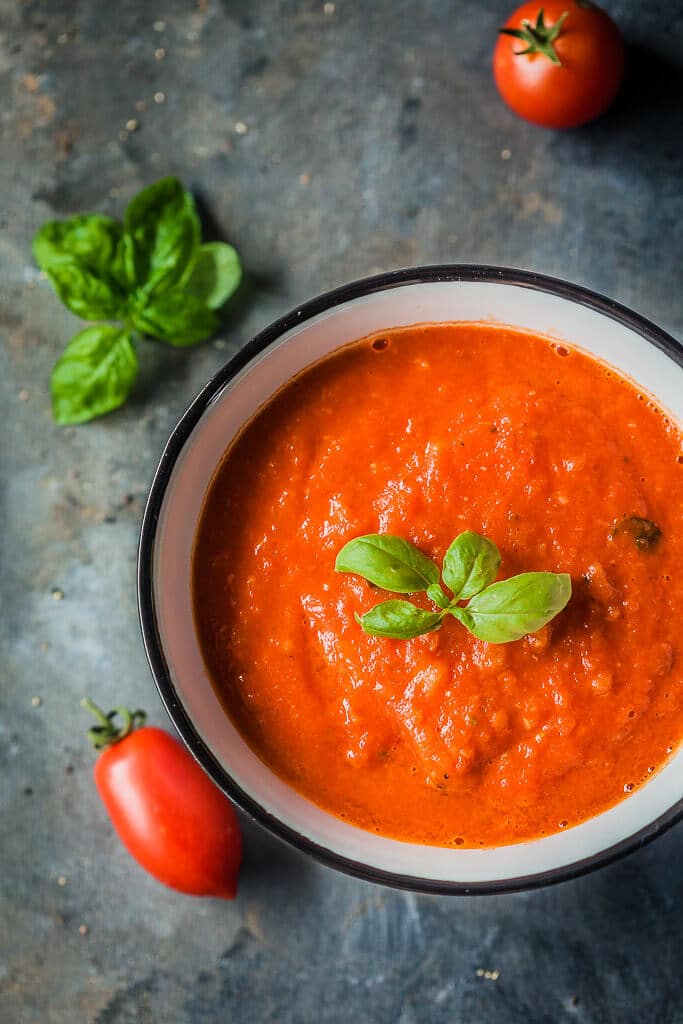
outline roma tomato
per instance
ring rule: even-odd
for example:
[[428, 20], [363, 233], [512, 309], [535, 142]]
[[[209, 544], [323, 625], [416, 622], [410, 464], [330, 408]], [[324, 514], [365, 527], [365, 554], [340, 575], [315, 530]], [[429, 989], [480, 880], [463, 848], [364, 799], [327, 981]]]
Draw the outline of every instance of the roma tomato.
[[595, 118], [611, 104], [621, 84], [624, 68], [624, 49], [619, 31], [609, 16], [589, 0], [549, 0], [542, 5], [537, 1], [522, 4], [510, 17], [498, 37], [493, 59], [494, 78], [502, 98], [521, 117], [544, 127], [559, 128], [576, 127]]
[[[184, 893], [233, 899], [236, 894], [237, 878], [242, 858], [242, 841], [237, 817], [229, 800], [218, 790], [185, 748], [173, 737], [159, 728], [144, 725], [145, 713], [119, 708], [107, 716], [88, 699], [82, 705], [96, 715], [100, 724], [88, 731], [93, 744], [102, 751], [93, 769], [96, 786], [120, 839], [140, 865], [162, 883]], [[117, 728], [114, 721], [118, 713], [123, 718], [123, 727]]]

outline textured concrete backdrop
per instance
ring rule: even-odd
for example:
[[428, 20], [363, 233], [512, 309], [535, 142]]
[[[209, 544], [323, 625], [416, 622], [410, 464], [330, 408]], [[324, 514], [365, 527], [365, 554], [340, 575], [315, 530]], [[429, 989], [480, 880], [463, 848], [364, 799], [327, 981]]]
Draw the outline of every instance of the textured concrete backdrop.
[[[534, 894], [472, 899], [421, 898], [363, 884], [322, 868], [245, 822], [246, 860], [238, 902], [196, 901], [168, 892], [138, 870], [115, 839], [94, 791], [79, 698], [86, 691], [102, 703], [146, 704], [156, 722], [165, 722], [143, 655], [136, 617], [135, 554], [142, 503], [164, 440], [184, 408], [208, 377], [259, 328], [303, 299], [377, 269], [440, 261], [485, 261], [535, 269], [585, 283], [631, 305], [679, 336], [683, 327], [683, 218], [682, 7], [676, 0], [650, 5], [619, 0], [608, 4], [632, 47], [630, 81], [617, 107], [597, 124], [567, 134], [542, 131], [515, 119], [496, 98], [489, 70], [492, 41], [509, 4], [471, 0], [300, 0], [118, 0], [0, 0], [0, 87], [3, 142], [0, 169], [0, 271], [2, 507], [1, 633], [0, 1020], [4, 1024], [173, 1024], [358, 1021], [370, 1024], [682, 1021], [683, 833], [680, 827], [628, 860], [584, 879]], [[216, 340], [187, 353], [147, 344], [140, 385], [124, 410], [82, 428], [57, 429], [47, 399], [50, 367], [77, 325], [34, 269], [28, 244], [43, 220], [88, 210], [119, 214], [135, 190], [169, 172], [193, 187], [212, 229], [238, 246], [249, 278]]]

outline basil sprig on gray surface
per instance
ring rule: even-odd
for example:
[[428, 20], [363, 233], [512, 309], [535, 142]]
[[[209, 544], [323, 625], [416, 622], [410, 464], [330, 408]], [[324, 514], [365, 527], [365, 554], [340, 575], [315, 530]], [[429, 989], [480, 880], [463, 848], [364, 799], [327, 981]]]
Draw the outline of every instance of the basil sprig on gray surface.
[[[436, 564], [403, 538], [390, 535], [366, 535], [349, 541], [337, 555], [335, 571], [355, 573], [384, 590], [401, 593], [424, 593], [438, 608], [434, 611], [427, 611], [406, 600], [389, 600], [380, 603], [362, 616], [354, 616], [368, 635], [396, 639], [408, 639], [440, 629], [447, 615], [455, 617], [475, 636], [486, 642], [497, 644], [515, 641], [542, 628], [566, 606], [571, 596], [571, 580], [568, 574], [545, 572], [528, 572], [494, 583], [500, 564], [500, 553], [493, 541], [468, 530], [456, 538], [446, 552], [441, 575]], [[453, 594], [450, 598], [439, 581], [440, 574], [445, 585]]]
[[88, 321], [116, 321], [119, 326], [101, 323], [81, 331], [71, 341], [53, 369], [51, 384], [54, 417], [62, 425], [80, 423], [114, 410], [126, 400], [137, 375], [137, 359], [134, 346], [135, 334], [148, 335], [177, 347], [191, 346], [210, 337], [218, 327], [217, 310], [231, 297], [241, 281], [240, 259], [232, 246], [219, 242], [201, 244], [201, 227], [193, 199], [177, 179], [169, 176], [142, 190], [127, 207], [123, 223], [101, 214], [86, 214], [44, 224], [33, 241], [33, 255], [67, 309]]
[[[54, 367], [52, 375], [53, 411], [58, 423], [80, 423], [103, 414], [120, 404], [117, 400], [121, 395], [127, 396], [138, 373], [138, 361], [130, 335], [125, 329], [106, 324], [98, 324], [89, 327], [75, 335]], [[78, 403], [73, 399], [76, 394], [80, 397]]]

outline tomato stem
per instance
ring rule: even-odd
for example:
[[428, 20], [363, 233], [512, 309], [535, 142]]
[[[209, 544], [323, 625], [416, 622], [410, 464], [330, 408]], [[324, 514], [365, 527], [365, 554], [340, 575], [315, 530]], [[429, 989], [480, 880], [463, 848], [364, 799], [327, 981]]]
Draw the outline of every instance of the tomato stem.
[[[144, 725], [146, 718], [146, 713], [139, 709], [132, 712], [126, 707], [118, 707], [106, 713], [88, 697], [81, 699], [81, 707], [93, 714], [100, 724], [88, 729], [88, 737], [96, 750], [103, 750], [122, 740], [136, 728]], [[122, 720], [122, 725], [117, 727], [114, 722], [118, 715]]]
[[543, 8], [540, 7], [535, 24], [526, 19], [521, 20], [522, 29], [502, 28], [498, 32], [519, 39], [526, 44], [526, 48], [515, 52], [517, 56], [539, 53], [545, 55], [554, 65], [563, 66], [557, 54], [554, 44], [561, 32], [569, 11], [564, 11], [551, 27], [545, 24]]

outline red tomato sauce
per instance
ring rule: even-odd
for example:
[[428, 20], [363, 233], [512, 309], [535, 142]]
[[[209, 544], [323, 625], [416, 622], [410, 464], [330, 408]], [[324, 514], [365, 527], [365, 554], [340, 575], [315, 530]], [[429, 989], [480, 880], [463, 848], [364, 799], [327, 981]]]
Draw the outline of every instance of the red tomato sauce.
[[[529, 840], [578, 823], [619, 802], [660, 768], [683, 735], [683, 681], [680, 625], [683, 620], [683, 463], [681, 431], [653, 401], [613, 370], [574, 348], [514, 329], [481, 323], [398, 328], [351, 344], [306, 370], [261, 409], [229, 448], [208, 490], [194, 546], [193, 585], [196, 626], [207, 668], [228, 714], [259, 757], [302, 794], [344, 820], [387, 836], [433, 845], [475, 847]], [[540, 632], [504, 646], [480, 642], [449, 616], [441, 631], [405, 641], [368, 637], [353, 618], [389, 596], [356, 576], [334, 573], [335, 555], [348, 540], [367, 533], [394, 533], [412, 542], [439, 564], [454, 536], [468, 528], [493, 539], [503, 555], [499, 577], [537, 570], [571, 573], [574, 594], [567, 608]], [[632, 515], [655, 521], [662, 534], [651, 550], [641, 550], [627, 531], [613, 535], [615, 524]], [[414, 602], [431, 607], [422, 594]]]

